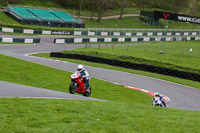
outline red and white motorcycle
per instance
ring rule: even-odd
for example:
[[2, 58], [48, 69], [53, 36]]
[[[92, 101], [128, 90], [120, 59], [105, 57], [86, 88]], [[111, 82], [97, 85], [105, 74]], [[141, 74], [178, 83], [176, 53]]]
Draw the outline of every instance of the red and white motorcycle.
[[69, 90], [70, 94], [74, 94], [76, 93], [83, 94], [83, 96], [89, 97], [91, 94], [91, 87], [84, 83], [84, 79], [81, 75], [81, 73], [77, 72], [76, 72], [70, 76], [71, 80], [70, 87], [69, 85]]

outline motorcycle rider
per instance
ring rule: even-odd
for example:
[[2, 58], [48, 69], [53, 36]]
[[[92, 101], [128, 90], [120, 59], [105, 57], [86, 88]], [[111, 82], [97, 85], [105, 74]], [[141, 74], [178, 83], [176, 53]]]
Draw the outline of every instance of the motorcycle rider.
[[162, 103], [165, 108], [166, 106], [166, 104], [163, 97], [159, 95], [161, 94], [157, 93], [159, 92], [155, 93], [155, 97], [153, 99], [154, 102], [156, 96], [157, 97], [158, 97]]
[[80, 73], [81, 73], [81, 75], [84, 79], [84, 83], [88, 86], [85, 88], [88, 88], [90, 86], [89, 81], [89, 74], [87, 70], [85, 68], [84, 70], [83, 64], [82, 66], [81, 64], [77, 66], [77, 70], [76, 71]]

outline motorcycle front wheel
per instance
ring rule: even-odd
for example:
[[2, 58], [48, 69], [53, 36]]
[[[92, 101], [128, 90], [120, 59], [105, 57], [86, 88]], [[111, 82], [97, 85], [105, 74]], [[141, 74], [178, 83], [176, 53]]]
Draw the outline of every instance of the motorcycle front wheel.
[[71, 94], [75, 94], [77, 90], [77, 88], [74, 81], [71, 81], [69, 88], [70, 95]]

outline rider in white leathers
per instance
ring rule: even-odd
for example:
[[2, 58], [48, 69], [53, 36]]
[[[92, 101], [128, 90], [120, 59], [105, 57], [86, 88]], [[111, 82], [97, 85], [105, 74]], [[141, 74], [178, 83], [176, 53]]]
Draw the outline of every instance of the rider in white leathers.
[[84, 81], [88, 88], [90, 86], [89, 81], [89, 74], [86, 69], [84, 69], [83, 65], [79, 65], [78, 64], [77, 69], [76, 71], [81, 73], [81, 75], [84, 79]]
[[165, 108], [166, 106], [166, 104], [163, 97], [159, 95], [161, 94], [157, 93], [159, 92], [155, 93], [155, 97], [153, 99], [154, 102], [156, 99], [156, 98], [160, 98], [159, 99], [162, 103]]

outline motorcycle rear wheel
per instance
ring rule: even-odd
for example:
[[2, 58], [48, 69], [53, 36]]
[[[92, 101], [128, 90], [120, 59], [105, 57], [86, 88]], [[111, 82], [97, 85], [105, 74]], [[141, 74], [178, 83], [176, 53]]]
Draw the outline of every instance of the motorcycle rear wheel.
[[75, 83], [74, 81], [71, 81], [69, 88], [70, 95], [71, 94], [75, 94], [77, 90], [77, 86], [76, 88]]

